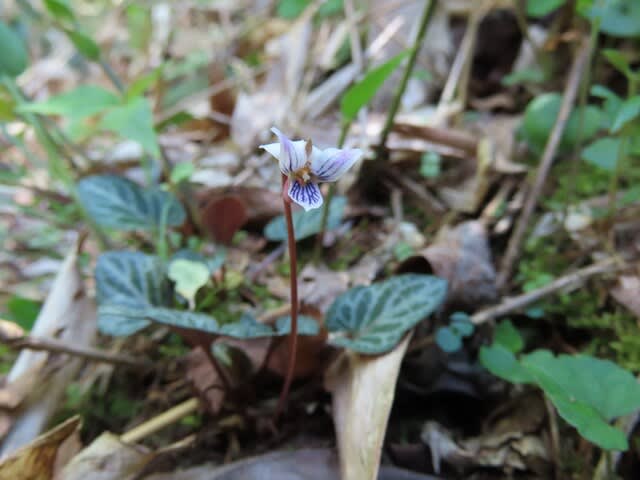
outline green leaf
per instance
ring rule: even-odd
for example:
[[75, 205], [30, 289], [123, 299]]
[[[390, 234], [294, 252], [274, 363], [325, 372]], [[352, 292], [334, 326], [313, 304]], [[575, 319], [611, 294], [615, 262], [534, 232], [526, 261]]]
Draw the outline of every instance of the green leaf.
[[286, 19], [294, 19], [298, 17], [310, 3], [310, 0], [279, 0], [277, 6], [276, 10], [276, 14], [280, 17]]
[[5, 75], [12, 77], [18, 77], [27, 67], [29, 61], [27, 50], [20, 36], [10, 27], [2, 21], [0, 21], [0, 44], [2, 47], [2, 54], [0, 54], [0, 76]]
[[566, 0], [530, 0], [526, 2], [526, 12], [528, 16], [535, 17], [537, 18], [546, 16], [566, 3]]
[[481, 364], [490, 372], [494, 375], [512, 383], [531, 383], [533, 379], [532, 375], [519, 362], [512, 351], [506, 347], [497, 343], [490, 346], [482, 346], [480, 350], [479, 357]]
[[386, 80], [409, 54], [411, 50], [406, 50], [379, 66], [370, 70], [361, 80], [350, 87], [342, 97], [340, 107], [344, 122], [350, 122], [355, 119], [360, 109], [369, 103]]
[[[545, 145], [556, 121], [562, 100], [562, 96], [557, 93], [547, 93], [535, 97], [526, 108], [523, 120], [522, 129], [525, 139], [534, 151], [541, 152]], [[576, 144], [579, 137], [584, 141], [590, 139], [599, 130], [601, 122], [601, 112], [597, 107], [589, 105], [585, 107], [581, 126], [579, 109], [576, 109], [571, 113], [561, 140], [560, 151], [570, 151]], [[582, 135], [578, 132], [582, 125]]]
[[223, 325], [220, 330], [221, 335], [237, 338], [242, 338], [246, 339], [251, 338], [257, 338], [273, 336], [274, 332], [272, 328], [264, 324], [259, 322], [251, 315], [245, 313], [241, 317], [239, 321]]
[[624, 433], [610, 426], [607, 422], [635, 411], [640, 407], [640, 385], [633, 375], [612, 362], [584, 355], [560, 355], [555, 358], [551, 352], [540, 350], [523, 357], [521, 363], [534, 377], [537, 383], [546, 393], [558, 409], [559, 414], [569, 423], [576, 427], [583, 436], [604, 449], [617, 450], [625, 450], [629, 447]]
[[101, 54], [100, 48], [96, 42], [89, 36], [77, 30], [65, 30], [66, 34], [79, 52], [88, 59], [94, 61], [99, 61]]
[[603, 170], [610, 172], [615, 172], [617, 163], [619, 156], [619, 152], [621, 145], [621, 139], [614, 137], [604, 137], [595, 141], [583, 149], [581, 156], [583, 160]]
[[87, 117], [94, 115], [118, 104], [120, 99], [113, 93], [101, 87], [94, 85], [81, 85], [73, 90], [57, 95], [51, 97], [44, 101], [24, 104], [18, 108], [19, 112], [29, 112], [50, 115], [60, 115], [75, 119]]
[[469, 337], [474, 333], [475, 327], [470, 318], [466, 313], [462, 312], [454, 312], [450, 317], [450, 326], [451, 330], [459, 336], [463, 338]]
[[75, 15], [73, 11], [65, 0], [44, 0], [44, 5], [48, 12], [54, 17], [58, 20], [64, 22], [71, 24], [75, 21]]
[[615, 119], [613, 124], [610, 129], [611, 133], [617, 133], [626, 125], [633, 120], [635, 120], [640, 114], [640, 96], [635, 96], [624, 101], [621, 106]]
[[132, 46], [139, 50], [146, 50], [149, 45], [153, 29], [150, 6], [144, 5], [140, 5], [135, 3], [131, 3], [126, 8], [127, 29], [129, 33], [129, 40]]
[[95, 271], [96, 291], [97, 301], [99, 305], [98, 326], [101, 332], [113, 336], [125, 336], [130, 335], [148, 326], [149, 321], [144, 318], [144, 312], [148, 307], [166, 305], [170, 296], [169, 284], [166, 278], [165, 266], [157, 257], [145, 255], [139, 252], [121, 251], [108, 251], [99, 256]]
[[630, 67], [629, 62], [623, 53], [614, 49], [605, 49], [601, 51], [605, 57], [615, 68], [629, 79], [634, 75]]
[[448, 353], [452, 353], [460, 350], [462, 345], [462, 341], [459, 335], [447, 327], [441, 327], [437, 329], [435, 336], [435, 340], [437, 344], [444, 352]]
[[196, 295], [199, 289], [208, 283], [210, 276], [210, 272], [208, 266], [204, 263], [183, 259], [176, 259], [169, 264], [168, 272], [168, 276], [175, 284], [175, 290], [192, 304], [194, 304]]
[[220, 334], [220, 328], [215, 318], [205, 314], [189, 311], [182, 311], [173, 309], [157, 307], [150, 307], [144, 310], [144, 317], [155, 322], [182, 329], [208, 333], [216, 335]]
[[195, 166], [190, 162], [182, 162], [175, 165], [172, 170], [170, 176], [170, 181], [174, 184], [178, 184], [189, 179], [193, 174], [195, 170]]
[[420, 173], [423, 177], [428, 178], [435, 178], [439, 176], [441, 172], [441, 158], [439, 154], [435, 152], [428, 152], [423, 154], [421, 158]]
[[144, 95], [147, 89], [148, 89], [158, 81], [162, 74], [163, 69], [163, 65], [161, 65], [152, 71], [135, 79], [128, 87], [125, 94], [125, 98], [129, 101], [137, 97]]
[[594, 85], [591, 89], [591, 95], [604, 99], [603, 107], [606, 118], [602, 120], [605, 128], [608, 128], [614, 121], [622, 105], [623, 101], [619, 96], [609, 89], [601, 85]]
[[[300, 210], [293, 212], [293, 222], [295, 235], [295, 239], [298, 241], [316, 234], [320, 231], [323, 208], [319, 208], [308, 211]], [[266, 238], [272, 241], [287, 241], [287, 235], [286, 222], [284, 216], [278, 216], [267, 224], [264, 230], [264, 234]], [[336, 229], [340, 224], [346, 203], [346, 197], [333, 197], [329, 210], [329, 215], [327, 223], [327, 230]]]
[[510, 320], [504, 320], [497, 325], [494, 334], [494, 343], [503, 346], [513, 353], [519, 353], [524, 347], [524, 341], [519, 331], [515, 328]]
[[124, 178], [112, 175], [100, 175], [83, 178], [79, 183], [77, 188], [80, 202], [90, 216], [101, 226], [121, 230], [157, 230], [166, 216], [166, 226], [177, 226], [182, 224], [186, 217], [184, 209], [173, 194], [156, 188], [144, 189], [133, 182]]
[[438, 308], [445, 299], [447, 284], [446, 280], [430, 275], [407, 274], [394, 277], [381, 283], [353, 288], [338, 297], [328, 311], [325, 322], [328, 329], [332, 334], [331, 344], [367, 354], [380, 354], [393, 349], [406, 332]]
[[[311, 317], [303, 315], [298, 315], [298, 335], [303, 335], [314, 336], [319, 334], [320, 330], [317, 321]], [[284, 336], [289, 334], [291, 329], [291, 316], [285, 316], [277, 319], [275, 324], [276, 328], [276, 334]]]
[[577, 7], [577, 11], [583, 16], [587, 18], [593, 23], [597, 21], [601, 31], [613, 36], [626, 37], [635, 37], [640, 36], [640, 3], [635, 0], [579, 0]]
[[40, 311], [41, 306], [41, 302], [15, 295], [12, 295], [7, 302], [6, 306], [9, 314], [7, 319], [15, 322], [26, 331], [30, 331], [34, 324]]
[[153, 121], [153, 114], [151, 106], [148, 100], [142, 97], [136, 97], [124, 105], [115, 107], [108, 111], [103, 117], [100, 123], [100, 127], [106, 130], [114, 132], [125, 138], [138, 142], [143, 148], [147, 152], [155, 157], [159, 157], [160, 153]]
[[501, 83], [505, 86], [512, 86], [524, 84], [536, 84], [544, 82], [546, 80], [546, 76], [545, 72], [538, 68], [527, 68], [521, 70], [515, 71], [503, 77]]

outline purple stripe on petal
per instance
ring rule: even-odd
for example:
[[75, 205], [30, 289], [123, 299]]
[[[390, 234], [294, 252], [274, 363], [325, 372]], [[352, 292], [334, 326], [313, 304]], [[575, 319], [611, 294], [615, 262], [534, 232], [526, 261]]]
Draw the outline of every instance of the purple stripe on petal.
[[306, 164], [306, 155], [305, 151], [306, 145], [306, 141], [292, 141], [277, 128], [274, 127], [270, 130], [277, 136], [280, 143], [280, 154], [278, 159], [279, 161], [280, 170], [286, 175], [287, 175], [300, 169]]
[[318, 156], [314, 156], [312, 163], [312, 173], [316, 175], [320, 181], [327, 182], [332, 182], [337, 180], [359, 160], [362, 155], [362, 151], [358, 149], [345, 149], [343, 150], [331, 148], [324, 151], [322, 155]]
[[303, 207], [306, 211], [320, 207], [323, 203], [323, 198], [320, 190], [317, 184], [311, 182], [304, 184], [299, 183], [298, 181], [292, 180], [289, 185], [288, 195], [294, 202]]

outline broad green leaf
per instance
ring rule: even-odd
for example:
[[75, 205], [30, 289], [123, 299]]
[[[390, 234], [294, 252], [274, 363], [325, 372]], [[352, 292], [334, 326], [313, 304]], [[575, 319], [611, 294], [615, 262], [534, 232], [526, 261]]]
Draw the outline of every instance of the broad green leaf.
[[227, 252], [225, 249], [217, 248], [214, 257], [207, 257], [195, 251], [187, 249], [182, 249], [178, 251], [172, 256], [171, 261], [182, 259], [205, 264], [209, 270], [210, 275], [214, 273], [223, 265], [226, 258]]
[[640, 114], [640, 96], [635, 96], [626, 100], [622, 104], [613, 124], [610, 129], [611, 133], [617, 133], [626, 125], [633, 120], [635, 120]]
[[23, 41], [19, 35], [10, 27], [2, 21], [0, 21], [0, 44], [2, 47], [2, 52], [0, 55], [0, 76], [5, 75], [9, 77], [18, 77], [26, 68], [29, 60], [27, 51]]
[[98, 61], [101, 55], [100, 48], [96, 42], [89, 36], [77, 30], [65, 30], [66, 34], [79, 52], [88, 59], [94, 61]]
[[604, 127], [608, 129], [614, 121], [623, 103], [623, 99], [606, 87], [599, 85], [594, 85], [591, 89], [591, 95], [604, 99], [603, 108], [605, 115], [602, 123]]
[[566, 0], [530, 0], [526, 2], [526, 12], [528, 16], [539, 18], [547, 15], [566, 3]]
[[119, 98], [113, 93], [101, 87], [94, 85], [82, 85], [72, 90], [52, 97], [40, 102], [27, 103], [19, 107], [19, 111], [36, 113], [50, 115], [60, 115], [71, 118], [82, 118], [97, 114], [119, 103]]
[[387, 352], [393, 348], [407, 331], [437, 309], [445, 299], [447, 284], [446, 280], [430, 275], [407, 274], [394, 277], [381, 283], [353, 288], [338, 297], [329, 309], [325, 321], [328, 329], [331, 333], [331, 344], [367, 354], [378, 354]]
[[461, 349], [462, 343], [461, 337], [457, 333], [453, 331], [448, 327], [441, 327], [437, 329], [435, 336], [435, 340], [437, 344], [444, 352], [448, 353], [452, 353]]
[[[319, 334], [320, 330], [317, 321], [311, 317], [303, 315], [298, 315], [298, 335], [303, 335], [314, 336]], [[277, 319], [275, 324], [276, 328], [276, 335], [288, 335], [291, 330], [291, 316], [285, 316]]]
[[577, 11], [593, 23], [597, 21], [601, 31], [613, 36], [626, 37], [635, 37], [640, 36], [640, 3], [636, 0], [601, 0], [591, 1], [579, 0], [577, 6]]
[[494, 334], [494, 343], [503, 346], [513, 353], [519, 353], [524, 347], [524, 341], [518, 330], [513, 325], [510, 320], [504, 320], [499, 323], [496, 328]]
[[[300, 210], [293, 212], [293, 222], [295, 235], [295, 239], [298, 241], [318, 233], [320, 229], [323, 209], [319, 208], [308, 211]], [[287, 235], [286, 222], [284, 216], [278, 216], [267, 224], [264, 230], [265, 237], [273, 241], [287, 241]], [[327, 224], [327, 230], [336, 229], [340, 224], [346, 203], [346, 197], [334, 197], [331, 202]]]
[[45, 7], [51, 15], [57, 19], [57, 20], [71, 24], [75, 21], [75, 15], [73, 11], [66, 0], [44, 0], [43, 2]]
[[[541, 152], [545, 145], [556, 121], [562, 100], [562, 96], [557, 93], [547, 93], [535, 97], [526, 108], [523, 120], [522, 129], [525, 139], [535, 152]], [[575, 146], [579, 138], [585, 141], [591, 138], [599, 130], [601, 122], [601, 112], [597, 107], [589, 105], [585, 107], [581, 126], [580, 113], [577, 108], [571, 113], [561, 140], [560, 151], [569, 151]], [[582, 134], [578, 131], [582, 128]]]
[[614, 172], [616, 167], [619, 156], [619, 152], [621, 145], [621, 140], [616, 137], [604, 137], [595, 141], [583, 149], [581, 156], [583, 160], [603, 170], [610, 172]]
[[407, 50], [395, 56], [386, 62], [379, 66], [370, 70], [363, 78], [348, 89], [342, 97], [340, 107], [344, 122], [352, 122], [356, 117], [360, 109], [369, 103], [386, 80], [409, 54], [411, 50]]
[[143, 254], [139, 252], [121, 251], [111, 251], [101, 254], [98, 260], [95, 272], [96, 290], [97, 301], [100, 306], [98, 320], [98, 328], [105, 334], [116, 336], [123, 336], [130, 335], [148, 326], [149, 321], [144, 318], [144, 311], [151, 306], [162, 306], [167, 304], [170, 292], [164, 264], [156, 257]]
[[178, 226], [184, 222], [186, 215], [183, 207], [171, 193], [155, 188], [144, 189], [135, 183], [124, 178], [112, 175], [100, 175], [83, 178], [78, 185], [78, 194], [82, 205], [90, 216], [101, 226], [121, 230], [157, 230], [164, 220], [167, 226]]
[[38, 315], [42, 304], [40, 302], [27, 298], [15, 295], [12, 295], [5, 304], [8, 311], [8, 316], [6, 319], [16, 323], [26, 331], [30, 331], [33, 326]]
[[482, 346], [480, 350], [479, 357], [481, 364], [490, 372], [494, 375], [512, 383], [531, 383], [533, 378], [529, 371], [523, 367], [510, 349], [498, 343], [488, 346]]
[[257, 338], [273, 336], [274, 332], [272, 328], [264, 324], [259, 322], [251, 315], [247, 314], [243, 314], [239, 320], [230, 324], [226, 324], [221, 327], [220, 332], [222, 335], [236, 338]]
[[220, 328], [215, 318], [209, 315], [201, 313], [189, 311], [182, 311], [168, 308], [154, 307], [149, 307], [144, 312], [144, 317], [155, 322], [186, 330], [192, 330], [217, 335], [220, 333]]
[[536, 382], [545, 392], [557, 408], [561, 416], [569, 423], [576, 427], [583, 436], [604, 449], [619, 450], [626, 450], [628, 446], [625, 434], [606, 423], [618, 417], [630, 414], [640, 408], [640, 385], [633, 375], [612, 362], [584, 355], [560, 355], [556, 357], [549, 351], [539, 350], [523, 357], [521, 363], [535, 378]]
[[147, 152], [157, 158], [160, 153], [153, 121], [153, 114], [151, 106], [148, 100], [142, 97], [136, 97], [124, 105], [115, 107], [105, 113], [100, 123], [100, 127], [106, 130], [114, 132], [125, 138], [138, 142], [143, 148]]
[[633, 75], [628, 59], [619, 50], [611, 49], [605, 49], [601, 52], [609, 62], [620, 72], [628, 78], [632, 77]]
[[183, 259], [176, 259], [169, 264], [168, 271], [168, 276], [175, 284], [175, 290], [193, 305], [195, 301], [195, 297], [199, 289], [206, 285], [210, 278], [210, 272], [208, 267], [205, 263]]

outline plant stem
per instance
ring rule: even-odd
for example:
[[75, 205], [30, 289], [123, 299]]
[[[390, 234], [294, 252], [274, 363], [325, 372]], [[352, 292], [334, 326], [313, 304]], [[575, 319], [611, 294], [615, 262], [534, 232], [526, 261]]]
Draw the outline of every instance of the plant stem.
[[400, 106], [401, 100], [413, 69], [422, 43], [426, 33], [427, 27], [432, 17], [438, 0], [431, 0], [425, 7], [420, 23], [419, 31], [413, 44], [410, 56], [400, 84], [393, 100], [387, 116], [386, 121], [381, 134], [379, 145], [379, 150], [384, 150], [388, 136], [392, 127], [394, 119]]
[[298, 303], [297, 280], [297, 256], [292, 215], [291, 204], [285, 196], [287, 194], [285, 189], [287, 177], [282, 175], [284, 213], [286, 218], [288, 242], [290, 267], [290, 285], [291, 307], [290, 317], [291, 321], [289, 339], [289, 356], [285, 381], [280, 396], [276, 410], [274, 421], [277, 422], [279, 417], [286, 405], [288, 395], [293, 378], [297, 349], [298, 319]]
[[[316, 241], [312, 258], [313, 263], [317, 264], [320, 259], [322, 251], [325, 233], [327, 226], [330, 208], [330, 205], [335, 194], [335, 183], [331, 183], [323, 206], [320, 228]], [[340, 136], [338, 141], [337, 148], [342, 148], [346, 139], [349, 130], [351, 125], [351, 121], [344, 121], [342, 125]]]

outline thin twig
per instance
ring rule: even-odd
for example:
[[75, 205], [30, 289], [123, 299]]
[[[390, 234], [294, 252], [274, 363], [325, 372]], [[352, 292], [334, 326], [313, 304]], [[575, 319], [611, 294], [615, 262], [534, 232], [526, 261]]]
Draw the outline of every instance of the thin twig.
[[190, 398], [182, 403], [143, 423], [120, 436], [120, 440], [125, 443], [135, 443], [156, 432], [180, 420], [198, 409], [199, 403], [198, 398]]
[[521, 245], [530, 223], [531, 217], [537, 205], [568, 120], [577, 94], [583, 72], [590, 54], [590, 43], [583, 41], [573, 63], [569, 76], [558, 115], [552, 131], [546, 144], [533, 186], [530, 191], [513, 233], [502, 261], [497, 283], [499, 289], [504, 289], [511, 275], [514, 263], [519, 255]]
[[506, 314], [522, 309], [548, 296], [566, 288], [573, 287], [580, 285], [592, 276], [613, 272], [624, 268], [624, 262], [620, 262], [619, 258], [609, 258], [602, 261], [571, 273], [559, 278], [552, 282], [538, 289], [513, 297], [506, 298], [503, 302], [498, 305], [481, 310], [471, 316], [471, 321], [475, 324], [480, 324], [499, 317]]
[[120, 354], [116, 354], [97, 349], [72, 345], [59, 340], [42, 338], [30, 336], [23, 336], [16, 338], [0, 338], [0, 343], [16, 349], [27, 349], [37, 351], [45, 351], [53, 353], [61, 353], [83, 358], [94, 361], [127, 366], [137, 368], [150, 368], [154, 365], [146, 360]]
[[381, 133], [379, 144], [379, 149], [384, 150], [386, 145], [387, 139], [395, 118], [400, 106], [402, 97], [404, 93], [415, 64], [429, 24], [435, 10], [437, 4], [437, 0], [429, 0], [429, 4], [424, 7], [424, 11], [420, 23], [419, 30], [416, 36], [402, 79], [393, 99], [392, 103], [386, 118], [386, 122]]

